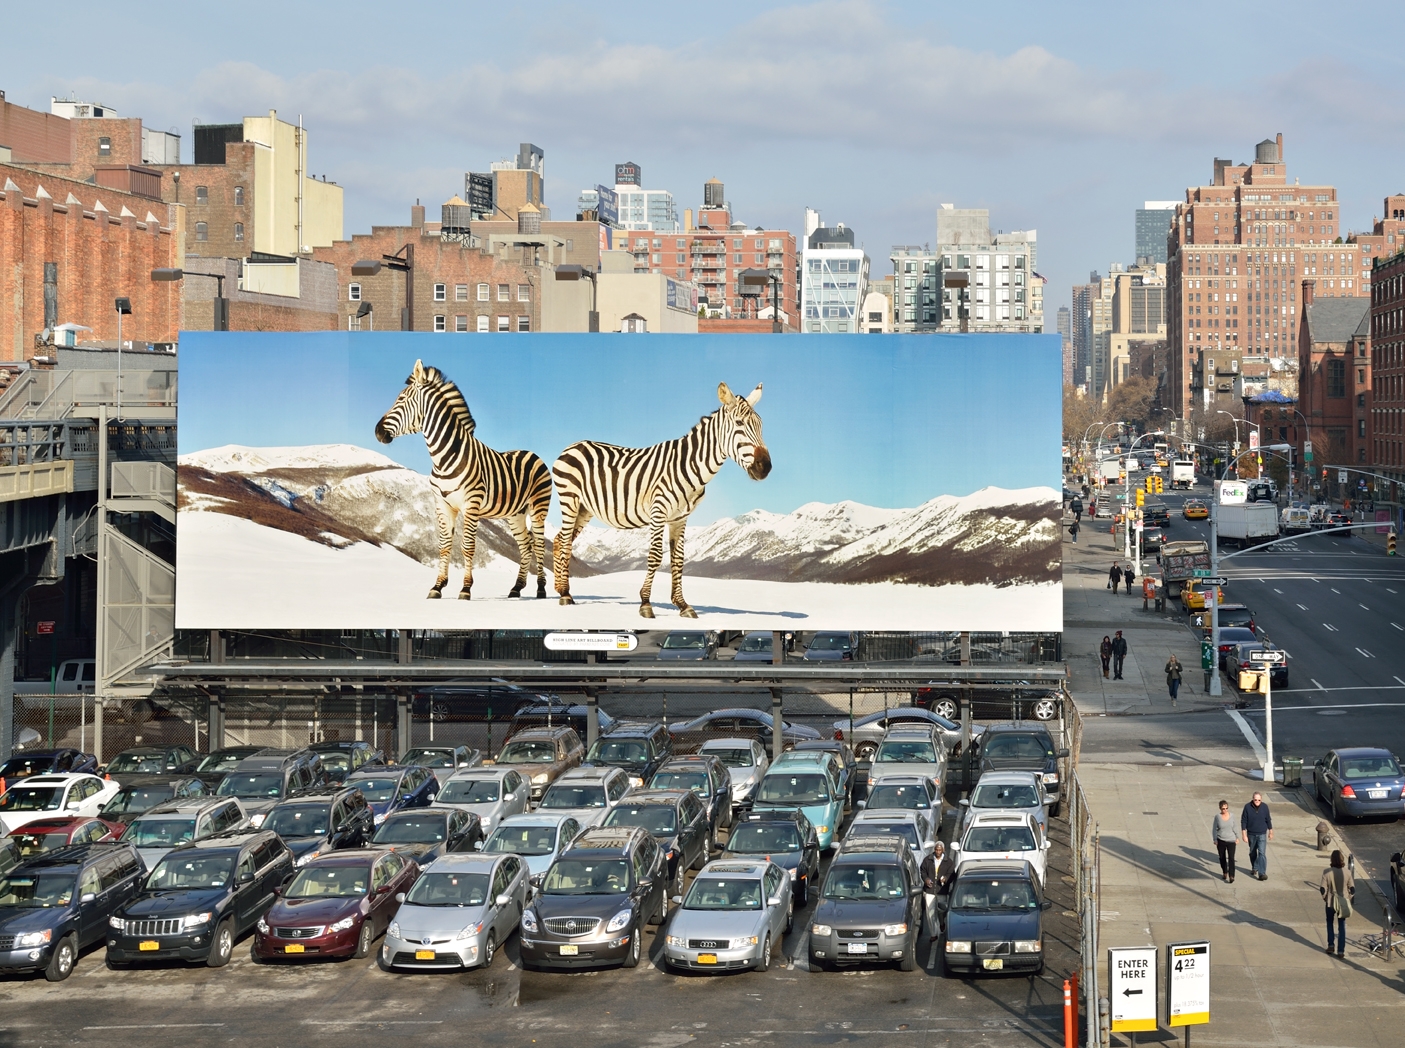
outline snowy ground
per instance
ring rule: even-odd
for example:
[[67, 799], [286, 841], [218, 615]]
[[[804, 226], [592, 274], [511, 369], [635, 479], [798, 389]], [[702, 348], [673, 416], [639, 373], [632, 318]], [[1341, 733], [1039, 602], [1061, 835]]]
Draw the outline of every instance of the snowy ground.
[[[574, 606], [559, 606], [548, 574], [548, 599], [507, 600], [517, 567], [498, 557], [475, 572], [473, 601], [454, 600], [462, 581], [461, 569], [453, 567], [441, 601], [425, 599], [436, 572], [394, 549], [359, 543], [339, 550], [223, 513], [181, 512], [177, 551], [177, 627], [222, 628], [631, 629], [645, 622], [637, 613], [642, 571], [621, 572], [573, 580]], [[698, 620], [682, 620], [667, 601], [670, 583], [665, 566], [654, 580], [654, 607], [659, 628], [681, 625], [721, 629], [782, 629], [1054, 631], [1062, 629], [1062, 591], [1056, 584], [1019, 587], [959, 586], [934, 587], [887, 584], [777, 583], [684, 576], [684, 592], [699, 614]], [[535, 575], [528, 580], [526, 594], [535, 594]]]

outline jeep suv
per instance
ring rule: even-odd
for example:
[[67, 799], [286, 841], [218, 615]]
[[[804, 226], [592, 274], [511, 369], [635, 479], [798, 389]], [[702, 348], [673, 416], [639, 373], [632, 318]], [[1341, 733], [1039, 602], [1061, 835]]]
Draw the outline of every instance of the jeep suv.
[[989, 725], [981, 737], [978, 753], [980, 771], [1030, 771], [1042, 777], [1046, 795], [1052, 799], [1051, 815], [1057, 817], [1060, 809], [1061, 791], [1060, 760], [1069, 756], [1067, 748], [1057, 748], [1045, 727], [1029, 723], [1013, 722]]
[[612, 766], [621, 768], [628, 775], [631, 787], [639, 788], [649, 781], [662, 763], [674, 756], [672, 738], [661, 722], [639, 721], [617, 721], [608, 733], [602, 733], [588, 751], [583, 762], [587, 766]]
[[277, 802], [293, 793], [327, 783], [319, 755], [309, 750], [283, 750], [267, 749], [243, 759], [219, 784], [216, 795], [240, 798], [254, 828], [261, 826], [268, 812]]
[[374, 832], [373, 814], [363, 794], [356, 787], [332, 786], [305, 791], [278, 803], [269, 811], [263, 826], [280, 835], [295, 857], [295, 864], [300, 868], [312, 859], [336, 850], [364, 848]]

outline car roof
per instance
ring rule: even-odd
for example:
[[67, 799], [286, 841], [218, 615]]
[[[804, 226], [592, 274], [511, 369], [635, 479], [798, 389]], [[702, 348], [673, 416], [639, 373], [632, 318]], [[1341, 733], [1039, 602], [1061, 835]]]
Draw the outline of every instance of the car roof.
[[568, 849], [568, 853], [579, 850], [594, 852], [613, 852], [623, 855], [649, 832], [639, 827], [593, 827], [587, 829], [574, 839]]
[[988, 879], [994, 877], [1023, 879], [1038, 884], [1037, 877], [1029, 861], [1021, 860], [1016, 862], [1003, 860], [998, 862], [974, 862], [962, 864], [957, 871], [957, 879], [975, 878]]
[[699, 765], [708, 766], [714, 763], [720, 763], [720, 758], [708, 753], [697, 753], [693, 754], [680, 754], [672, 756], [661, 766], [660, 770], [677, 766]]
[[1379, 747], [1348, 747], [1344, 748], [1337, 748], [1334, 752], [1340, 757], [1352, 757], [1375, 756], [1394, 757], [1393, 753], [1387, 749]]
[[1027, 811], [981, 811], [973, 813], [968, 829], [977, 825], [1014, 825], [1029, 826], [1033, 818]]
[[138, 746], [130, 747], [119, 752], [113, 759], [114, 760], [125, 755], [155, 755], [162, 754], [175, 747], [153, 746]]
[[373, 748], [370, 744], [363, 740], [351, 740], [347, 741], [324, 741], [312, 744], [306, 747], [314, 752], [350, 750], [358, 747]]
[[738, 816], [738, 823], [747, 822], [761, 823], [768, 822], [785, 822], [799, 824], [802, 819], [808, 822], [808, 818], [799, 809], [762, 809], [758, 811], [754, 810]]
[[421, 873], [430, 872], [440, 873], [449, 872], [465, 873], [470, 872], [488, 872], [506, 857], [505, 853], [494, 853], [486, 854], [470, 852], [466, 853], [446, 853], [425, 866]]
[[308, 865], [320, 867], [338, 866], [352, 866], [373, 861], [386, 853], [379, 849], [354, 849], [350, 850], [335, 850], [321, 855], [308, 861], [303, 868]]
[[16, 781], [15, 785], [33, 786], [42, 785], [50, 785], [55, 786], [68, 784], [75, 781], [98, 777], [91, 773], [85, 772], [77, 773], [46, 773], [32, 776]]
[[710, 752], [714, 749], [732, 748], [749, 748], [759, 741], [751, 737], [724, 737], [706, 740], [699, 747], [699, 753]]
[[[489, 764], [475, 767], [458, 769], [445, 781], [500, 778], [514, 769], [506, 765]], [[357, 772], [348, 777], [348, 782], [362, 773]]]
[[266, 770], [280, 770], [307, 751], [261, 751], [242, 759], [232, 771], [238, 772]]
[[884, 808], [882, 809], [864, 809], [856, 813], [853, 817], [851, 825], [889, 821], [902, 822], [910, 822], [923, 813], [920, 809], [900, 809]]
[[353, 781], [385, 778], [400, 778], [411, 769], [420, 766], [416, 765], [387, 765], [370, 768], [364, 766], [347, 776], [345, 783], [350, 785]]
[[697, 878], [706, 875], [727, 874], [751, 878], [758, 878], [763, 876], [770, 865], [769, 861], [748, 861], [735, 858], [720, 858], [709, 862], [697, 873]]
[[619, 803], [619, 807], [625, 807], [643, 805], [652, 805], [675, 804], [691, 791], [684, 790], [644, 789], [631, 791]]
[[[114, 844], [110, 843], [91, 843], [66, 847], [60, 850], [40, 855], [24, 861], [9, 873], [11, 876], [21, 871], [44, 869], [61, 869], [67, 867], [80, 867], [90, 861], [113, 853]], [[122, 849], [131, 849], [130, 844], [123, 844]]]
[[1043, 724], [1036, 722], [1020, 721], [1022, 722], [1001, 722], [987, 725], [984, 734], [988, 737], [995, 733], [1012, 733], [1016, 732], [1035, 733], [1050, 735], [1049, 729]]
[[242, 848], [247, 844], [266, 837], [271, 838], [278, 837], [273, 831], [258, 830], [243, 828], [212, 835], [198, 840], [184, 842], [176, 847], [176, 851], [202, 850], [215, 851], [235, 851]]
[[653, 734], [665, 729], [661, 721], [648, 721], [632, 720], [630, 721], [616, 721], [607, 732], [602, 733], [601, 737], [645, 735]]
[[556, 782], [571, 781], [602, 781], [608, 778], [624, 774], [621, 769], [611, 766], [579, 766], [567, 770], [558, 777]]
[[430, 806], [426, 807], [406, 808], [391, 813], [387, 816], [388, 820], [400, 819], [412, 816], [418, 817], [428, 815], [432, 816], [445, 817], [452, 815], [461, 815], [466, 813], [456, 808]]
[[359, 792], [353, 787], [342, 785], [327, 785], [310, 787], [295, 791], [287, 797], [279, 801], [274, 807], [292, 806], [296, 804], [323, 801], [331, 803], [343, 796]]
[[498, 824], [499, 828], [506, 825], [523, 826], [535, 826], [548, 825], [557, 826], [567, 819], [577, 819], [577, 816], [569, 814], [550, 814], [539, 812], [524, 812], [504, 817]]
[[1017, 785], [1038, 784], [1040, 781], [1032, 771], [1023, 771], [991, 770], [982, 773], [976, 785]]
[[878, 776], [869, 780], [869, 786], [870, 790], [878, 785], [924, 785], [929, 781], [926, 776], [912, 773], [891, 773]]
[[534, 738], [543, 739], [549, 738], [554, 740], [568, 732], [574, 733], [574, 728], [569, 725], [535, 725], [521, 730], [513, 734], [508, 741], [513, 742], [523, 740], [530, 740]]
[[138, 819], [145, 819], [151, 816], [197, 814], [211, 807], [227, 804], [233, 798], [222, 796], [207, 796], [196, 798], [182, 799], [159, 804], [139, 815]]
[[887, 834], [883, 835], [859, 835], [842, 841], [836, 851], [833, 862], [838, 863], [846, 859], [850, 859], [862, 854], [881, 854], [887, 856], [907, 849], [907, 843], [902, 837]]

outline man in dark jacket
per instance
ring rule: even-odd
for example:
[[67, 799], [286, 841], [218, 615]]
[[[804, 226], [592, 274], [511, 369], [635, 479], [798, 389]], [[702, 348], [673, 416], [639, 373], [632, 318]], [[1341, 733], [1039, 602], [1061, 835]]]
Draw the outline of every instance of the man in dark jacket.
[[1125, 657], [1128, 652], [1128, 644], [1121, 630], [1118, 630], [1112, 642], [1112, 647], [1114, 679], [1121, 680]]
[[1109, 587], [1115, 594], [1118, 590], [1120, 586], [1122, 575], [1122, 569], [1115, 561], [1109, 572]]
[[937, 905], [938, 899], [948, 893], [955, 870], [954, 863], [946, 854], [943, 842], [937, 841], [933, 852], [923, 859], [920, 870], [924, 885], [924, 897], [929, 933], [934, 939], [942, 927], [941, 912]]
[[1269, 808], [1263, 801], [1261, 793], [1255, 791], [1250, 802], [1246, 804], [1241, 815], [1241, 833], [1244, 841], [1248, 844], [1251, 869], [1259, 881], [1267, 880], [1266, 869], [1266, 843], [1273, 838], [1272, 820]]

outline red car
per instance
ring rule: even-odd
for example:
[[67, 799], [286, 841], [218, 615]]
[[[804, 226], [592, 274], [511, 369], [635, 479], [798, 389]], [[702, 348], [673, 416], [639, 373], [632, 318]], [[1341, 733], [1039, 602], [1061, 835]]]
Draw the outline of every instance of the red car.
[[21, 861], [26, 860], [70, 846], [115, 841], [124, 828], [121, 824], [97, 818], [81, 816], [59, 816], [31, 821], [7, 835], [16, 841]]
[[420, 866], [404, 855], [387, 851], [349, 850], [331, 852], [308, 863], [298, 872], [257, 924], [251, 954], [256, 962], [280, 959], [317, 957], [362, 958], [370, 955], [374, 941], [386, 930], [399, 908], [398, 894], [407, 892], [419, 875]]

